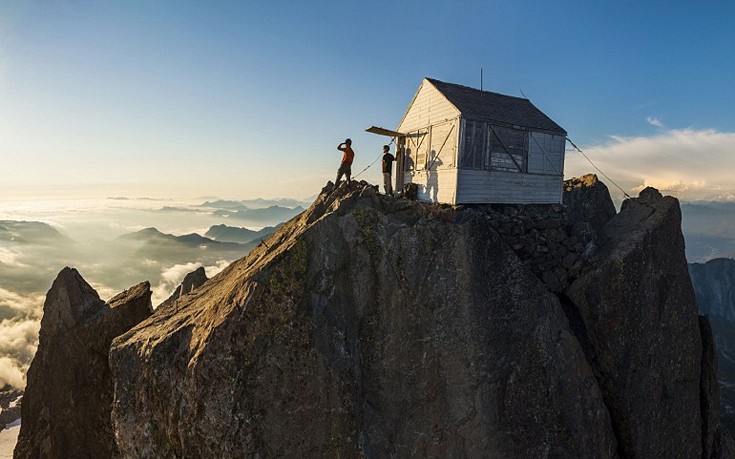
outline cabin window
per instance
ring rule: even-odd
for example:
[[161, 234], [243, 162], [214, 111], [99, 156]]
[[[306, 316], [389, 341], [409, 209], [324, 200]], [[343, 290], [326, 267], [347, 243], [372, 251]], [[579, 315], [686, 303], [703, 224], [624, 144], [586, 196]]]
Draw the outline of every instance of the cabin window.
[[489, 136], [490, 140], [489, 144], [490, 154], [490, 169], [511, 172], [526, 172], [527, 154], [528, 149], [527, 140], [527, 134], [524, 130], [488, 125]]
[[461, 157], [461, 167], [472, 169], [484, 169], [484, 156], [487, 133], [486, 123], [469, 120], [464, 121], [463, 151]]
[[494, 170], [510, 172], [527, 172], [528, 145], [528, 136], [525, 130], [497, 126], [490, 123], [470, 120], [465, 120], [460, 164], [460, 168], [484, 170]]

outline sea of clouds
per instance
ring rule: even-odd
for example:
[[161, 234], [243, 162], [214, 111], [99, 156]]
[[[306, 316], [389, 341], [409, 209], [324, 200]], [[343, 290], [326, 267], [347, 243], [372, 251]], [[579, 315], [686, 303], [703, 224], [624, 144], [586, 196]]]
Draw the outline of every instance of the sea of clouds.
[[10, 385], [19, 388], [25, 387], [25, 375], [36, 350], [42, 312], [43, 296], [30, 294], [26, 295], [0, 288], [0, 387]]
[[208, 277], [214, 276], [236, 259], [246, 255], [247, 248], [224, 251], [213, 246], [181, 247], [120, 237], [152, 226], [167, 234], [180, 235], [196, 232], [203, 235], [210, 226], [225, 223], [255, 230], [280, 223], [279, 221], [233, 222], [216, 215], [216, 209], [207, 209], [191, 203], [142, 199], [117, 198], [66, 202], [55, 201], [46, 203], [0, 203], [0, 221], [27, 222], [44, 222], [58, 231], [60, 237], [38, 238], [34, 232], [23, 232], [22, 225], [15, 235], [11, 233], [0, 234], [0, 387], [8, 385], [23, 389], [27, 370], [36, 351], [45, 295], [59, 271], [66, 266], [75, 267], [105, 301], [121, 291], [146, 279], [152, 286], [152, 301], [155, 307], [168, 298], [188, 273], [203, 266]]

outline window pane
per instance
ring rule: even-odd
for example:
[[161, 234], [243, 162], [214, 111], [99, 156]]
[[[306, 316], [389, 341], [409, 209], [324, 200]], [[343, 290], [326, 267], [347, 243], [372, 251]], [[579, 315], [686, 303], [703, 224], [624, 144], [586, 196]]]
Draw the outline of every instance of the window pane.
[[464, 168], [468, 168], [483, 169], [483, 152], [485, 147], [486, 133], [485, 123], [467, 120], [465, 124], [461, 165]]
[[[522, 130], [493, 126], [494, 134], [491, 130], [491, 169], [515, 172], [526, 172], [527, 144], [527, 133]], [[503, 144], [507, 147], [507, 152], [503, 145]]]

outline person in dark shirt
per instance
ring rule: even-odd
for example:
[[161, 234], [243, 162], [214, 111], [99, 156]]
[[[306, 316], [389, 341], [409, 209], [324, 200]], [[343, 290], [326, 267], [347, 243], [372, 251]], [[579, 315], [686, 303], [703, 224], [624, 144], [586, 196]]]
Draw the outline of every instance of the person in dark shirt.
[[335, 183], [335, 188], [339, 185], [342, 175], [344, 174], [346, 178], [347, 183], [349, 184], [351, 177], [351, 165], [353, 161], [354, 157], [354, 152], [351, 147], [352, 140], [348, 138], [342, 143], [338, 145], [337, 149], [343, 152], [342, 162], [338, 170], [337, 177]]
[[388, 145], [383, 146], [382, 168], [384, 183], [384, 187], [386, 195], [393, 195], [393, 191], [391, 182], [392, 166], [393, 161], [395, 161], [395, 157], [390, 153], [390, 149]]

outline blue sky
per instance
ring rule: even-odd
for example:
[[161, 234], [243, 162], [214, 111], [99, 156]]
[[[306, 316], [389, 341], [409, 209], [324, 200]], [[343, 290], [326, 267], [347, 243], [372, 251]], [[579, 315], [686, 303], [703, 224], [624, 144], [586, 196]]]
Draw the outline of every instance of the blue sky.
[[[569, 136], [629, 192], [650, 183], [689, 199], [734, 197], [732, 147], [735, 137], [735, 52], [735, 3], [724, 1], [696, 2], [535, 2], [495, 1], [299, 2], [151, 1], [1, 2], [0, 12], [0, 150], [5, 178], [0, 184], [2, 198], [116, 195], [168, 197], [216, 196], [234, 198], [289, 196], [303, 198], [316, 194], [327, 180], [333, 180], [339, 160], [336, 144], [351, 136], [357, 155], [353, 171], [358, 172], [376, 158], [385, 139], [363, 132], [370, 124], [395, 127], [424, 76], [476, 87], [483, 67], [485, 89], [518, 96], [522, 92], [569, 132]], [[570, 151], [565, 172], [572, 176], [592, 169]], [[379, 183], [376, 165], [362, 177]]]

